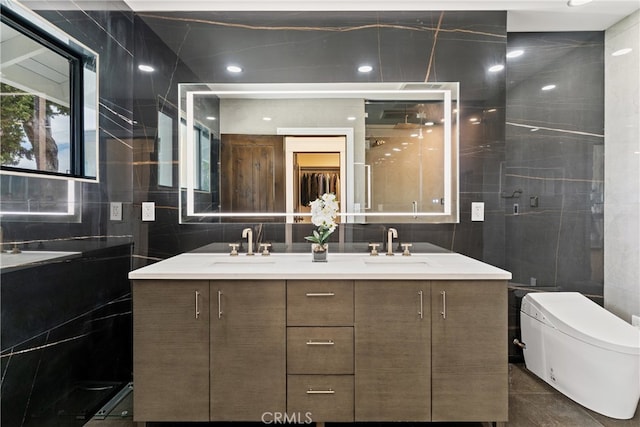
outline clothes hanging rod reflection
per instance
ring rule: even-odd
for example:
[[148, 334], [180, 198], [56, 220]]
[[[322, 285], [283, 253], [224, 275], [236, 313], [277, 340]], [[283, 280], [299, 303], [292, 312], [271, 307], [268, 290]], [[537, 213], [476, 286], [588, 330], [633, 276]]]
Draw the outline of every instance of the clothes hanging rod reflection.
[[515, 198], [519, 198], [520, 196], [523, 192], [521, 189], [517, 189], [510, 195], [505, 195], [507, 194], [503, 192], [501, 195], [502, 198], [508, 199]]

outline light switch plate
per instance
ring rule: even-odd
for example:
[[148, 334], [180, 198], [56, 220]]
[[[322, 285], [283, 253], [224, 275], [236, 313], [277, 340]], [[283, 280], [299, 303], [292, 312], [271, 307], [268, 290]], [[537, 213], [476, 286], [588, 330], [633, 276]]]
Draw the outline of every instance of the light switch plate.
[[155, 203], [153, 202], [143, 202], [142, 205], [142, 221], [155, 221]]
[[110, 220], [115, 221], [122, 221], [122, 202], [111, 202], [110, 205]]
[[484, 202], [472, 202], [471, 207], [471, 220], [474, 221], [484, 221]]

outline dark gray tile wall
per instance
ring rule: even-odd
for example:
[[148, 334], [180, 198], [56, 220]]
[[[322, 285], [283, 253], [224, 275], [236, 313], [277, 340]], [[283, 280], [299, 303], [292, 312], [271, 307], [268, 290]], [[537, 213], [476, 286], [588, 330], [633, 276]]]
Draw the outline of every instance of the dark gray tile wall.
[[[508, 60], [507, 75], [506, 160], [504, 170], [504, 195], [510, 195], [517, 190], [523, 191], [517, 198], [503, 198], [507, 235], [506, 244], [507, 266], [514, 276], [513, 282], [528, 285], [534, 277], [537, 286], [586, 291], [602, 295], [602, 246], [604, 114], [604, 75], [603, 62], [604, 36], [602, 32], [575, 33], [510, 34], [507, 49], [523, 48], [524, 56]], [[541, 91], [541, 86], [555, 84], [555, 90]], [[513, 215], [513, 203], [519, 203], [519, 215]], [[537, 198], [538, 207], [531, 207], [532, 198]]]
[[[137, 15], [191, 70], [199, 82], [323, 82], [460, 81], [462, 102], [460, 152], [461, 224], [385, 224], [396, 227], [404, 240], [416, 242], [430, 242], [502, 266], [504, 262], [504, 214], [497, 197], [489, 198], [488, 194], [496, 194], [500, 185], [500, 165], [504, 160], [505, 73], [489, 74], [486, 69], [495, 63], [503, 63], [506, 47], [506, 14], [502, 12], [410, 12], [321, 13], [313, 12], [257, 13], [245, 12], [199, 13], [141, 13]], [[151, 262], [213, 242], [230, 242], [239, 240], [242, 224], [198, 224], [178, 225], [177, 190], [157, 186], [153, 179], [155, 166], [152, 162], [149, 169], [142, 168], [150, 178], [134, 188], [138, 195], [154, 201], [159, 208], [157, 222], [143, 225], [149, 230], [146, 253], [140, 253], [140, 262]], [[341, 225], [341, 234], [335, 233], [331, 239], [364, 242], [381, 240], [382, 225]], [[471, 200], [487, 202], [486, 223], [473, 223], [469, 220]], [[136, 134], [153, 135], [156, 125], [153, 115], [136, 115], [137, 127]], [[168, 86], [156, 85], [154, 94], [173, 93], [179, 75], [155, 76], [156, 82], [172, 84]], [[276, 242], [284, 241], [284, 225], [264, 224], [265, 239]], [[239, 76], [230, 76], [224, 69], [229, 62], [240, 63], [246, 70]], [[295, 241], [304, 242], [303, 236], [309, 234], [309, 227], [294, 225]], [[363, 61], [372, 64], [375, 70], [369, 75], [359, 75], [356, 69]], [[150, 58], [165, 54], [167, 47], [159, 45], [156, 50], [146, 50], [145, 55]], [[467, 119], [473, 115], [484, 117], [481, 125], [471, 125]], [[175, 72], [184, 74], [184, 69], [179, 66]]]

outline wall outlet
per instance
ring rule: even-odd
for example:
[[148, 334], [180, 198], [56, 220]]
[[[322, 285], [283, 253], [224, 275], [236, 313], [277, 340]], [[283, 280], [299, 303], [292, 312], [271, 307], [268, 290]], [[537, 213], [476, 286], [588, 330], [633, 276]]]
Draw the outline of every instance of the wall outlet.
[[122, 221], [122, 202], [111, 202], [110, 205], [110, 220], [115, 221]]
[[484, 221], [484, 202], [472, 202], [471, 207], [471, 220], [474, 221]]
[[142, 205], [142, 221], [155, 221], [155, 203], [153, 202], [143, 202]]

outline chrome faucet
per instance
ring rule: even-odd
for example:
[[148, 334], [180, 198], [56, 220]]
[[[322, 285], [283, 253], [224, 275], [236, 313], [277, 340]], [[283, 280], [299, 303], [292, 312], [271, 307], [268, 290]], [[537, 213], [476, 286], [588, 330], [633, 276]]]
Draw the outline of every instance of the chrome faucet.
[[246, 255], [250, 255], [250, 256], [254, 255], [253, 250], [253, 230], [250, 228], [244, 228], [242, 232], [242, 238], [247, 238], [248, 242], [248, 250]]
[[386, 255], [388, 256], [392, 256], [394, 255], [393, 250], [393, 238], [398, 238], [398, 233], [396, 229], [394, 228], [389, 228], [387, 232], [387, 251]]

